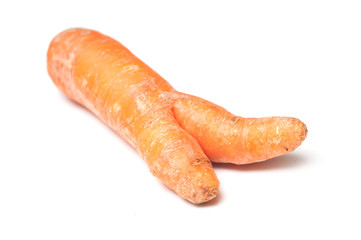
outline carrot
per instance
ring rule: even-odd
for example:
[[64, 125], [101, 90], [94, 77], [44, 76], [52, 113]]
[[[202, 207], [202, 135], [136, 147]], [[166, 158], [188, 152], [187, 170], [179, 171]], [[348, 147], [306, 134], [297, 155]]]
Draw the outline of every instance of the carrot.
[[152, 174], [159, 178], [163, 183], [182, 197], [194, 203], [201, 203], [213, 199], [218, 193], [219, 183], [210, 161], [242, 164], [265, 160], [294, 150], [306, 137], [306, 126], [300, 121], [293, 118], [279, 118], [247, 119], [235, 116], [219, 106], [199, 98], [178, 92], [170, 84], [118, 42], [98, 32], [85, 29], [69, 29], [56, 36], [50, 44], [47, 56], [47, 65], [49, 74], [55, 85], [68, 97], [84, 106], [96, 115], [138, 151], [145, 160]]
[[306, 138], [307, 132], [306, 124], [295, 118], [287, 117], [251, 118], [243, 118], [234, 115], [219, 106], [200, 98], [184, 94], [174, 102], [174, 110], [175, 116], [180, 125], [196, 139], [208, 157], [214, 162], [240, 164], [252, 163], [266, 160], [272, 158], [294, 151], [302, 142]]

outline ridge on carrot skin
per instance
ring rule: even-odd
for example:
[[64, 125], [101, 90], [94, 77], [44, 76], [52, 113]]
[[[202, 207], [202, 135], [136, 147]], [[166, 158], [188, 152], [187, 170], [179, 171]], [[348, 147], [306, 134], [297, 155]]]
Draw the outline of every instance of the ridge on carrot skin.
[[227, 162], [237, 164], [243, 164], [261, 161], [293, 151], [306, 138], [307, 127], [298, 119], [275, 117], [271, 118], [249, 119], [235, 116], [221, 107], [197, 97], [178, 92], [169, 83], [117, 41], [96, 31], [85, 29], [69, 29], [57, 35], [50, 44], [47, 56], [48, 72], [55, 85], [68, 97], [87, 108], [113, 129], [119, 135], [136, 149], [145, 160], [152, 174], [182, 197], [193, 203], [207, 202], [217, 196], [219, 186], [219, 182], [212, 168], [211, 160], [215, 162]]

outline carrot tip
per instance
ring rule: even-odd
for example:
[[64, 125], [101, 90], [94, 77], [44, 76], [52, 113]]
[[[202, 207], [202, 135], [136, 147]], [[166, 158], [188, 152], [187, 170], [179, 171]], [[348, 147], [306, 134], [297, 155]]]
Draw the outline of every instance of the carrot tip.
[[219, 190], [219, 186], [216, 186], [212, 187], [206, 187], [202, 188], [199, 192], [194, 194], [193, 198], [190, 201], [196, 204], [199, 204], [207, 202], [213, 199], [217, 196]]

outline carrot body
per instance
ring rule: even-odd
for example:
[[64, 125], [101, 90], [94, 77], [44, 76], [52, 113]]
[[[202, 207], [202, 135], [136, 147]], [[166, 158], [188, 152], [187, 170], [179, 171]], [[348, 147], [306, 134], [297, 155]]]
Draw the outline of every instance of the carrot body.
[[297, 119], [288, 118], [244, 119], [233, 115], [222, 108], [205, 100], [178, 92], [165, 80], [118, 42], [98, 32], [84, 29], [71, 29], [61, 33], [52, 40], [48, 50], [47, 61], [49, 74], [54, 83], [65, 95], [89, 109], [136, 149], [144, 158], [153, 174], [182, 197], [194, 203], [208, 202], [218, 194], [219, 182], [212, 168], [210, 160], [220, 162], [230, 162], [238, 164], [247, 163], [264, 160], [293, 150], [302, 142], [306, 135], [305, 125]]
[[175, 102], [174, 107], [175, 116], [181, 126], [195, 137], [208, 157], [214, 162], [226, 163], [243, 164], [252, 163], [262, 161], [291, 152], [297, 148], [307, 136], [307, 129], [304, 123], [295, 118], [285, 117], [251, 118], [244, 118], [236, 116], [219, 106], [200, 98], [188, 95], [184, 95]]

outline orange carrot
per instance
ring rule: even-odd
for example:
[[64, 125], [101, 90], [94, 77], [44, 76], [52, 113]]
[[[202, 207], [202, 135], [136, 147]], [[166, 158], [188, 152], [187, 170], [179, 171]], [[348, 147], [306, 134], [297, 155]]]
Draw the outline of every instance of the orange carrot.
[[174, 103], [174, 110], [175, 116], [180, 125], [196, 139], [208, 157], [214, 162], [241, 164], [252, 163], [262, 161], [291, 152], [297, 148], [306, 137], [307, 133], [306, 125], [296, 118], [284, 117], [254, 118], [244, 118], [233, 115], [221, 107], [197, 97], [182, 94]]
[[306, 136], [306, 126], [295, 118], [279, 118], [247, 119], [235, 116], [218, 106], [205, 100], [178, 92], [165, 80], [118, 42], [98, 32], [85, 29], [71, 29], [61, 33], [53, 39], [49, 47], [47, 56], [48, 72], [55, 85], [68, 97], [86, 107], [112, 128], [119, 135], [129, 143], [142, 155], [149, 167], [150, 171], [166, 185], [184, 198], [194, 203], [202, 203], [210, 200], [218, 194], [219, 182], [214, 172], [210, 161], [240, 164], [265, 160], [292, 151], [299, 146]]

